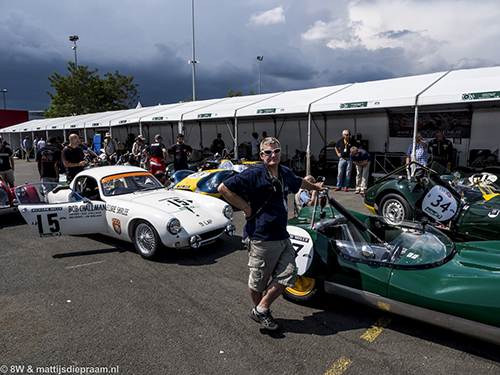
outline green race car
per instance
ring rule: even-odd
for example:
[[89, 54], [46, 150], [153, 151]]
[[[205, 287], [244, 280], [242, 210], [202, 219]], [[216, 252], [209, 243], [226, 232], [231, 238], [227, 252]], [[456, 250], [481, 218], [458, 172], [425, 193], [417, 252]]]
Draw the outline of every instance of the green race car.
[[[415, 162], [411, 162], [376, 181], [374, 185], [366, 191], [364, 202], [366, 206], [371, 212], [385, 217], [387, 221], [396, 224], [404, 220], [419, 220], [424, 217], [430, 219], [432, 223], [448, 229], [448, 235], [457, 240], [478, 239], [496, 240], [500, 238], [500, 188], [490, 181], [488, 174], [476, 174], [467, 178], [457, 178], [457, 175], [440, 175], [434, 170], [423, 166]], [[406, 172], [413, 164], [426, 170], [427, 177], [420, 179], [411, 178], [407, 177]]]
[[497, 295], [500, 288], [500, 241], [454, 242], [444, 232], [428, 224], [428, 220], [424, 218], [421, 223], [404, 221], [399, 224], [390, 223], [382, 217], [376, 217], [348, 211], [326, 194], [318, 200], [329, 201], [330, 208], [308, 207], [303, 208], [297, 218], [289, 220], [287, 229], [295, 249], [298, 277], [294, 288], [286, 288], [284, 298], [297, 302], [304, 302], [318, 297], [322, 291], [339, 296], [386, 311], [415, 319], [498, 344], [500, 343], [500, 300]]

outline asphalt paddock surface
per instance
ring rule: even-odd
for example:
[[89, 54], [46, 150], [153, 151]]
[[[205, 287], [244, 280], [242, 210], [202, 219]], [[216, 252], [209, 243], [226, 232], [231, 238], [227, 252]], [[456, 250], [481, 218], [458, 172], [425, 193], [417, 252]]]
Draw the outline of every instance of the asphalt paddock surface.
[[[273, 314], [281, 329], [274, 332], [263, 330], [247, 316], [252, 308], [247, 289], [247, 254], [241, 242], [243, 218], [238, 212], [235, 220], [238, 230], [236, 237], [223, 237], [214, 244], [195, 250], [165, 252], [159, 261], [146, 261], [135, 252], [132, 244], [114, 240], [102, 235], [65, 237], [40, 239], [34, 235], [18, 214], [0, 218], [0, 373], [109, 373], [132, 374], [333, 374], [500, 374], [500, 347], [425, 324], [365, 307], [347, 300], [326, 296], [314, 304], [298, 305], [279, 298], [273, 305]], [[17, 161], [16, 182], [37, 181], [35, 164]], [[361, 198], [351, 192], [333, 195], [350, 209], [363, 210]]]

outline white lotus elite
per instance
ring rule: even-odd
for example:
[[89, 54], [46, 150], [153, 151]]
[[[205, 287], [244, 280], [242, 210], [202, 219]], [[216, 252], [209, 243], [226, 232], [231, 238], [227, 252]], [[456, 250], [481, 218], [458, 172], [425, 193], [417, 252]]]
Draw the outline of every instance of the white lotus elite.
[[168, 190], [148, 172], [138, 167], [122, 166], [111, 166], [85, 169], [75, 177], [70, 186], [47, 183], [28, 184], [36, 188], [27, 190], [27, 185], [16, 187], [15, 192], [21, 214], [33, 231], [41, 237], [101, 233], [126, 241], [133, 242], [137, 251], [145, 258], [152, 258], [158, 255], [163, 247], [173, 248], [198, 247], [212, 242], [224, 233], [231, 235], [236, 231], [232, 223], [233, 213], [231, 206], [219, 199], [190, 192]]

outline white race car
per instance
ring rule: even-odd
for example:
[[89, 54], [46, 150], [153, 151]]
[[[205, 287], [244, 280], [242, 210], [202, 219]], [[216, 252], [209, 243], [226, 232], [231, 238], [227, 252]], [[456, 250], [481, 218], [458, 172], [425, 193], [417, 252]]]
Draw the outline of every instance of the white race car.
[[138, 167], [122, 166], [109, 166], [83, 170], [77, 175], [69, 186], [52, 183], [39, 183], [19, 186], [15, 190], [20, 212], [35, 233], [41, 237], [101, 233], [126, 241], [133, 242], [138, 253], [145, 258], [152, 258], [158, 255], [163, 247], [172, 248], [198, 247], [212, 242], [224, 233], [233, 235], [235, 231], [232, 207], [219, 199], [189, 192], [168, 190], [148, 172]]

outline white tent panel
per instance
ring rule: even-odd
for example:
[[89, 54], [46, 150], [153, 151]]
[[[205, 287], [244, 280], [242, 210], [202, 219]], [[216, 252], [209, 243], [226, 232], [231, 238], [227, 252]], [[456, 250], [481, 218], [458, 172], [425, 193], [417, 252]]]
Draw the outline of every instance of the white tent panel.
[[183, 117], [183, 121], [196, 120], [201, 120], [219, 118], [233, 118], [239, 110], [256, 103], [260, 103], [269, 99], [270, 98], [280, 95], [282, 93], [275, 93], [271, 94], [253, 95], [229, 98], [226, 100], [217, 102], [210, 106], [205, 106], [187, 113]]
[[500, 67], [492, 67], [488, 68], [460, 70], [450, 72], [437, 83], [422, 94], [419, 98], [418, 105], [433, 105], [438, 104], [461, 103], [465, 104], [485, 101], [500, 100]]
[[431, 74], [376, 81], [360, 83], [354, 84], [334, 94], [316, 102], [311, 105], [311, 112], [322, 112], [360, 109], [402, 107], [410, 107], [415, 105], [415, 101], [416, 95], [443, 76], [444, 72]]
[[222, 102], [230, 98], [224, 98], [222, 99], [215, 99], [199, 101], [186, 102], [181, 105], [170, 106], [161, 110], [153, 115], [146, 115], [141, 117], [141, 122], [175, 122], [182, 121], [184, 115], [196, 110], [200, 110], [204, 108], [209, 107], [217, 103]]
[[296, 114], [297, 113], [307, 114], [309, 109], [309, 105], [313, 102], [321, 99], [348, 86], [349, 85], [342, 85], [340, 86], [324, 87], [312, 89], [293, 91], [288, 91], [272, 97], [266, 101], [253, 104], [238, 110], [237, 113], [237, 117], [254, 116], [260, 116]]
[[175, 104], [160, 105], [152, 107], [144, 107], [137, 109], [131, 109], [123, 111], [122, 116], [111, 120], [110, 126], [117, 126], [136, 123], [143, 122], [145, 118], [152, 117], [157, 117], [156, 114], [163, 111], [183, 105], [183, 103], [173, 103]]

